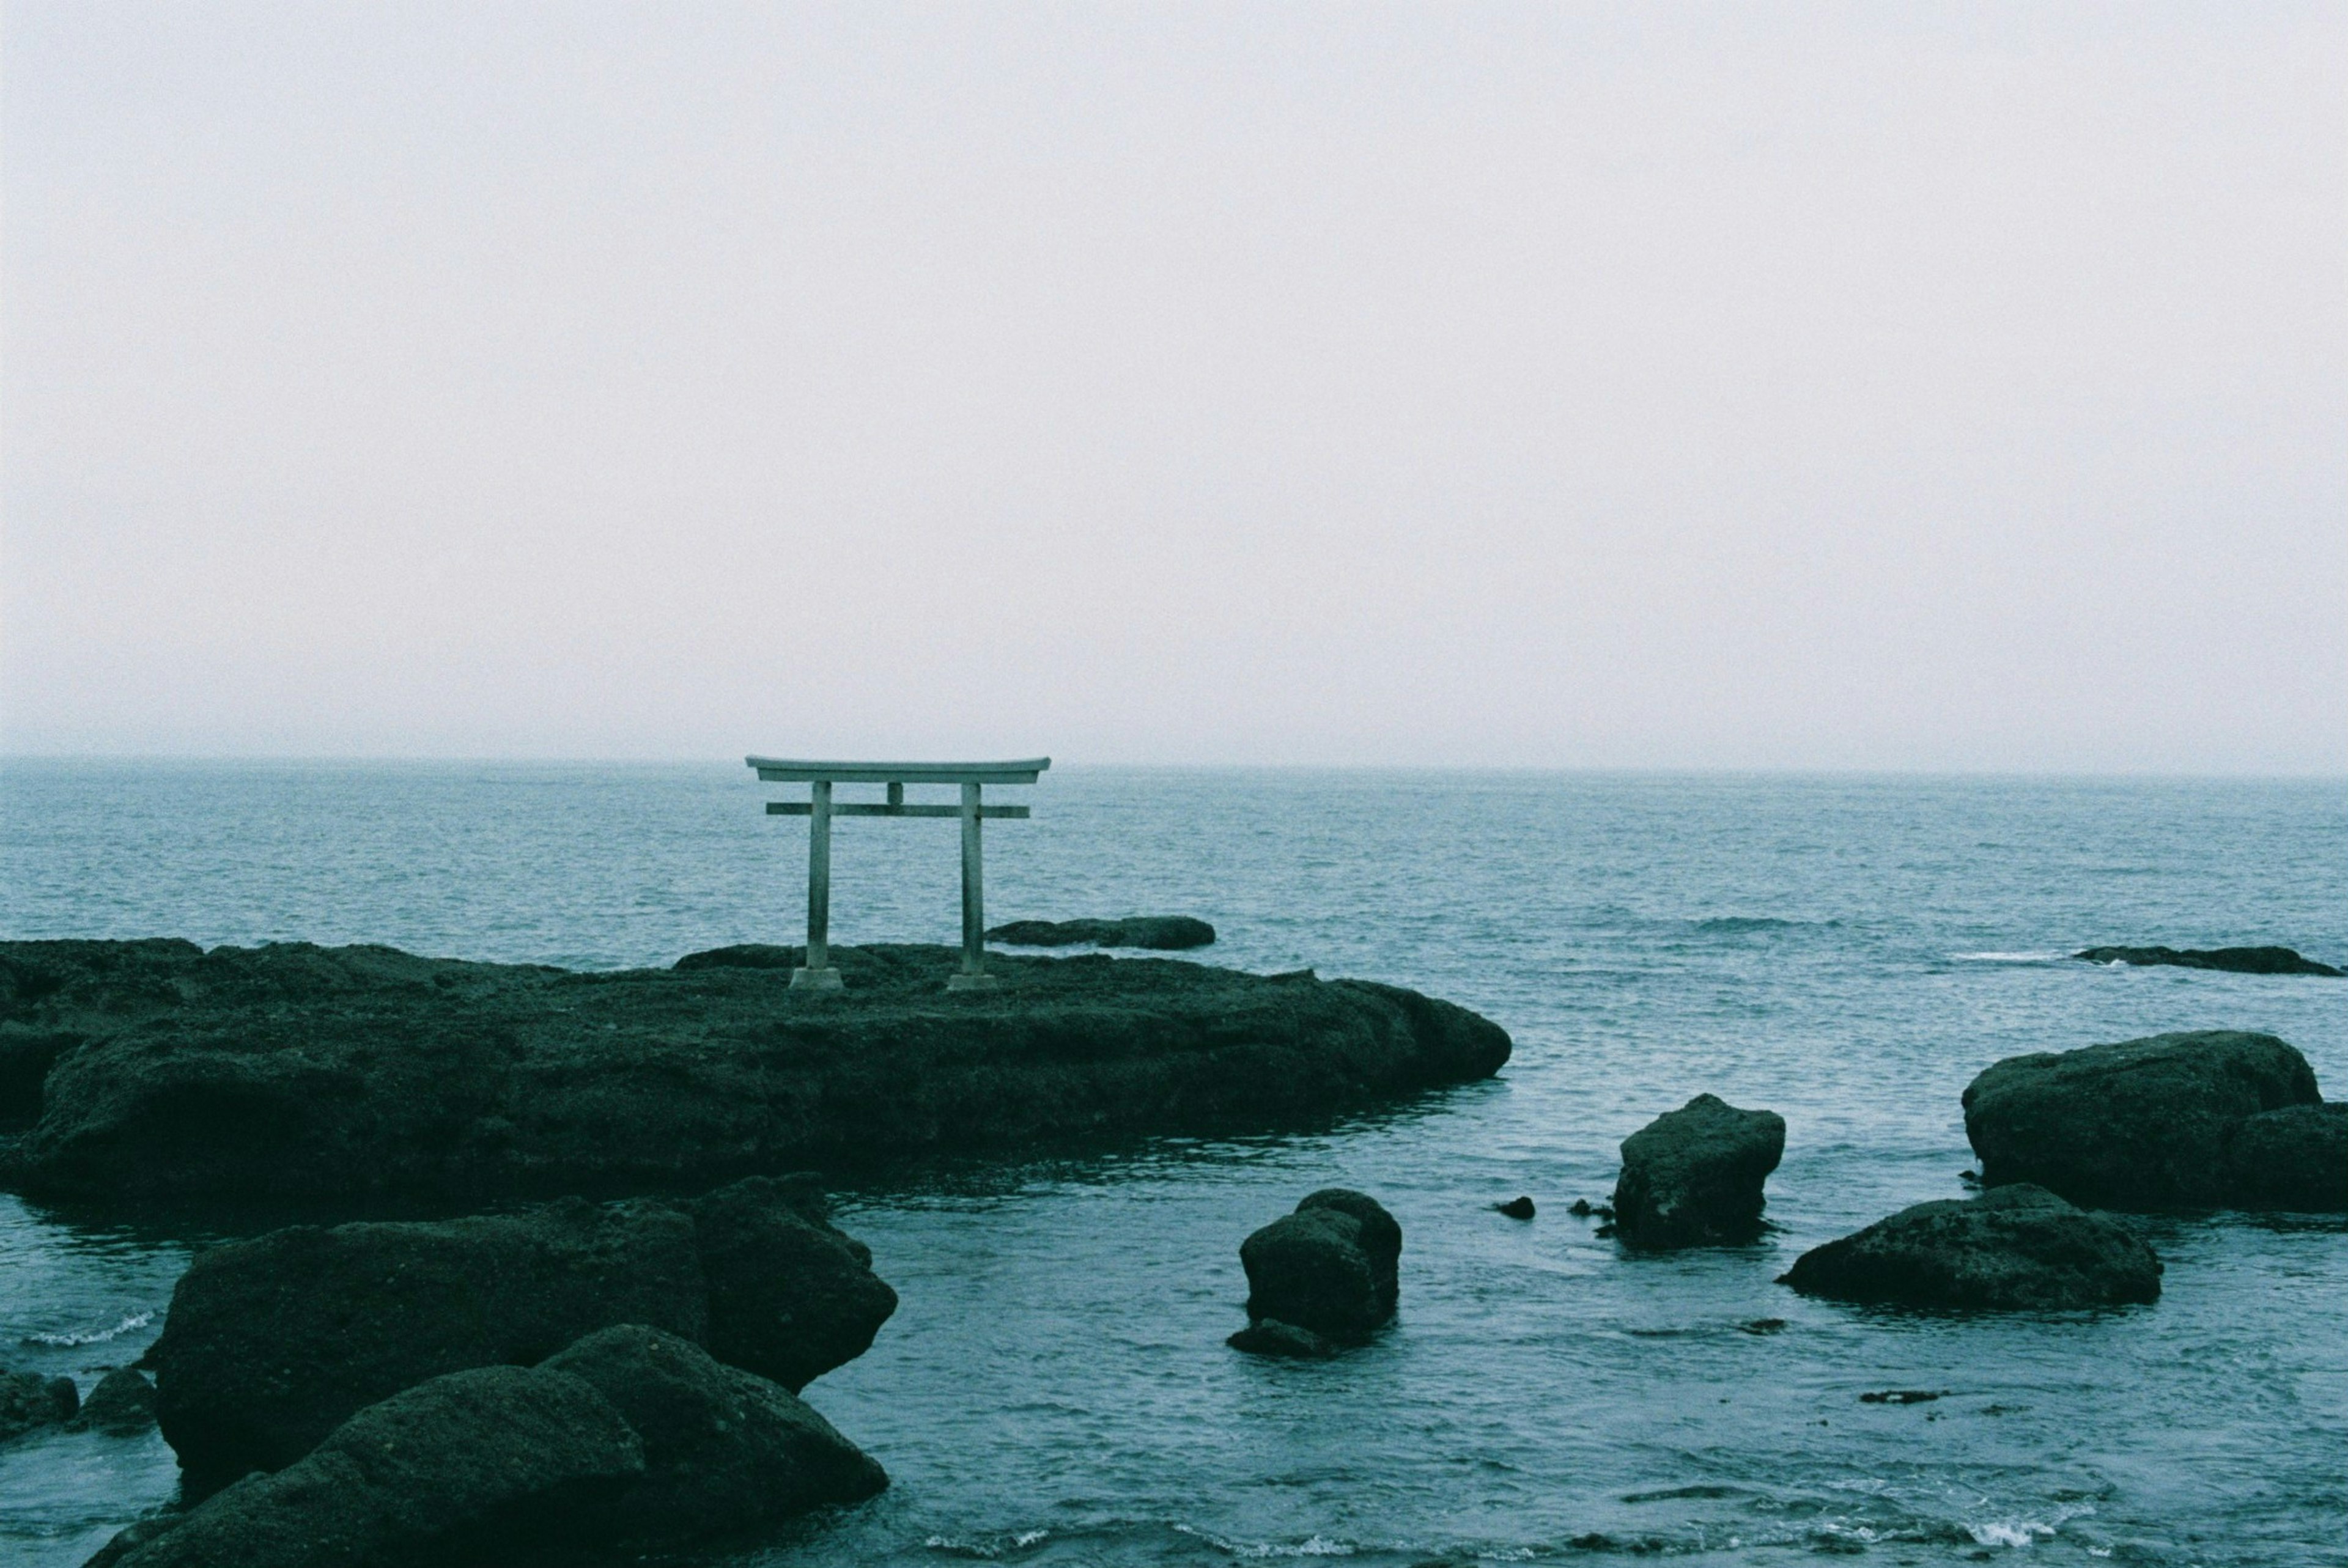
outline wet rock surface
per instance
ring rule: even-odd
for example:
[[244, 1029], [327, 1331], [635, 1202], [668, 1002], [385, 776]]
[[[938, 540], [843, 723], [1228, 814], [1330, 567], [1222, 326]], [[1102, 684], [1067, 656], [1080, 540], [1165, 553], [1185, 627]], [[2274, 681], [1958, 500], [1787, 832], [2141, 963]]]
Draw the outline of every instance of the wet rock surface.
[[881, 1491], [889, 1482], [883, 1470], [805, 1403], [776, 1382], [721, 1363], [690, 1342], [639, 1324], [610, 1327], [579, 1341], [541, 1365], [543, 1370], [569, 1373], [592, 1386], [615, 1408], [644, 1443], [644, 1476], [600, 1501], [601, 1535], [668, 1542], [736, 1532], [826, 1504], [856, 1502]]
[[932, 946], [833, 949], [847, 989], [832, 994], [789, 990], [796, 948], [747, 947], [695, 955], [670, 969], [599, 973], [423, 958], [386, 948], [284, 944], [244, 950], [161, 942], [0, 942], [0, 1019], [10, 1108], [30, 1129], [0, 1161], [0, 1181], [38, 1196], [87, 1198], [407, 1194], [474, 1201], [511, 1195], [688, 1190], [749, 1174], [1139, 1133], [1262, 1131], [1494, 1073], [1509, 1058], [1507, 1033], [1468, 1010], [1393, 986], [1250, 974], [1167, 959], [995, 957], [996, 989], [947, 994], [959, 951]]
[[1342, 1347], [1319, 1334], [1276, 1319], [1266, 1318], [1254, 1322], [1229, 1337], [1226, 1343], [1233, 1348], [1262, 1357], [1308, 1359], [1328, 1358], [1340, 1353]]
[[2161, 1263], [2147, 1245], [2109, 1216], [2082, 1210], [2041, 1187], [2019, 1184], [1993, 1189], [1975, 1198], [1922, 1203], [1802, 1255], [1781, 1280], [1801, 1294], [1861, 1304], [1945, 1308], [2059, 1310], [2154, 1302], [2160, 1292]]
[[2178, 949], [2158, 947], [2096, 947], [2072, 955], [2076, 959], [2106, 964], [2117, 963], [2137, 966], [2168, 966], [2257, 975], [2303, 975], [2343, 978], [2348, 971], [2305, 958], [2291, 948], [2281, 947], [2249, 947], [2211, 949]]
[[894, 1292], [870, 1272], [869, 1253], [823, 1219], [819, 1196], [802, 1184], [752, 1179], [682, 1207], [647, 1199], [597, 1205], [575, 1197], [530, 1212], [438, 1221], [292, 1227], [201, 1253], [177, 1286], [164, 1330], [150, 1352], [161, 1431], [180, 1455], [190, 1490], [199, 1494], [253, 1469], [273, 1471], [294, 1462], [355, 1412], [422, 1381], [466, 1368], [533, 1364], [588, 1333], [620, 1323], [647, 1324], [796, 1386], [862, 1351], [896, 1305]]
[[1403, 1238], [1398, 1222], [1376, 1201], [1358, 1192], [1332, 1188], [1308, 1194], [1292, 1212], [1253, 1233], [1241, 1244], [1241, 1255], [1251, 1289], [1245, 1308], [1253, 1326], [1270, 1320], [1341, 1344], [1359, 1342], [1394, 1317], [1398, 1298], [1398, 1262]]
[[1966, 1128], [1986, 1187], [2030, 1182], [2086, 1206], [2138, 1211], [2226, 1205], [2259, 1206], [2268, 1179], [2254, 1168], [2262, 1153], [2284, 1146], [2253, 1138], [2237, 1150], [2237, 1136], [2249, 1120], [2266, 1112], [2321, 1104], [2314, 1072], [2298, 1050], [2271, 1034], [2199, 1030], [2007, 1059], [1981, 1072], [1962, 1093]]
[[76, 1416], [79, 1404], [78, 1389], [70, 1378], [59, 1377], [44, 1378], [31, 1372], [10, 1372], [0, 1368], [0, 1442], [37, 1428], [64, 1422]]
[[990, 928], [984, 933], [988, 940], [1011, 945], [1051, 948], [1086, 945], [1136, 949], [1184, 950], [1211, 945], [1217, 938], [1214, 927], [1202, 919], [1179, 916], [1141, 916], [1117, 919], [1035, 920], [1015, 921]]
[[2233, 1131], [2229, 1148], [2229, 1202], [2244, 1208], [2306, 1212], [2348, 1212], [2348, 1103], [2332, 1102], [2312, 1105], [2300, 1104], [2246, 1117]]
[[644, 1443], [611, 1402], [587, 1382], [565, 1373], [512, 1366], [459, 1371], [420, 1384], [360, 1411], [336, 1428], [308, 1456], [276, 1474], [248, 1476], [175, 1520], [142, 1523], [147, 1540], [111, 1560], [124, 1568], [401, 1568], [541, 1560], [548, 1548], [587, 1541], [606, 1499], [646, 1476]]
[[1661, 1248], [1747, 1242], [1761, 1232], [1765, 1180], [1781, 1161], [1785, 1139], [1785, 1121], [1772, 1111], [1739, 1109], [1706, 1092], [1652, 1122], [1622, 1143], [1622, 1169], [1612, 1201], [1617, 1234], [1631, 1245]]
[[156, 1426], [156, 1389], [146, 1375], [133, 1368], [117, 1368], [105, 1374], [82, 1403], [72, 1423], [77, 1429], [100, 1431], [113, 1436], [133, 1436]]

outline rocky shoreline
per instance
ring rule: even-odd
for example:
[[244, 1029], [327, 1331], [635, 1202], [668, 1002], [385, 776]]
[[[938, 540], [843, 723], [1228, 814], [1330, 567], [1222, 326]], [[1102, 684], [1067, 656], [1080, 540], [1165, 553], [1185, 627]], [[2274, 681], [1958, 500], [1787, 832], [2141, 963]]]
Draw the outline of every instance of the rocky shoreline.
[[1466, 1009], [1395, 987], [1297, 973], [1268, 977], [1166, 959], [996, 957], [997, 989], [946, 993], [957, 952], [922, 945], [832, 949], [847, 989], [831, 994], [791, 990], [797, 948], [744, 946], [690, 956], [668, 969], [593, 972], [420, 958], [386, 948], [283, 944], [246, 949], [152, 940], [0, 943], [0, 1127], [19, 1130], [0, 1156], [0, 1184], [47, 1199], [409, 1195], [452, 1203], [557, 1194], [697, 1190], [739, 1177], [944, 1153], [1021, 1151], [1102, 1135], [1263, 1132], [1492, 1075], [1511, 1051], [1505, 1030]]

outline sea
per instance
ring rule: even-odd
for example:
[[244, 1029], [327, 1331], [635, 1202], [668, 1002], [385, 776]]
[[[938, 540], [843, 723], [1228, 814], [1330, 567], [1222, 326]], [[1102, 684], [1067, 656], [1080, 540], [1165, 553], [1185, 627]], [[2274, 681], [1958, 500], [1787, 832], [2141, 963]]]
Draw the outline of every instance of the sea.
[[[2348, 1564], [2348, 1218], [2219, 1214], [2131, 1219], [2167, 1263], [2157, 1305], [2102, 1312], [1955, 1316], [1861, 1309], [1797, 1297], [1776, 1281], [1799, 1253], [1911, 1203], [1967, 1193], [1962, 1089], [1997, 1059], [2190, 1028], [2272, 1030], [2303, 1050], [2332, 1095], [2348, 1098], [2348, 981], [2096, 966], [2065, 957], [2094, 943], [2279, 944], [2348, 965], [2348, 782], [1111, 768], [1060, 765], [1024, 791], [1034, 818], [987, 825], [989, 919], [1180, 912], [1216, 925], [1213, 963], [1399, 982], [1478, 1009], [1514, 1037], [1499, 1076], [1297, 1133], [1131, 1144], [858, 1175], [838, 1188], [838, 1213], [902, 1298], [869, 1354], [809, 1385], [806, 1398], [889, 1470], [885, 1494], [757, 1544], [676, 1562], [726, 1565], [1213, 1564], [1330, 1558], [1369, 1566], [1482, 1563], [1802, 1563], [1823, 1553], [1894, 1563]], [[0, 766], [0, 936], [385, 943], [428, 954], [602, 968], [657, 965], [717, 944], [799, 939], [807, 834], [741, 766], [12, 762]], [[267, 1223], [255, 1215], [63, 1212], [0, 1194], [0, 1365], [92, 1381], [152, 1342], [192, 1251]], [[1323, 1364], [1253, 1360], [1223, 1344], [1242, 1320], [1239, 1241], [1319, 1186], [1375, 1194], [1404, 1226], [1400, 1317], [1375, 1343]], [[1784, 1114], [1787, 1151], [1768, 1185], [1769, 1234], [1753, 1245], [1637, 1256], [1569, 1208], [1609, 1196], [1623, 1137], [1703, 1091]], [[174, 1496], [177, 1471], [162, 1440], [48, 1431], [0, 1447], [0, 1562], [64, 1568]], [[845, 818], [835, 828], [833, 940], [954, 941], [959, 924], [953, 823]], [[1529, 1223], [1492, 1207], [1523, 1194], [1539, 1206]]]

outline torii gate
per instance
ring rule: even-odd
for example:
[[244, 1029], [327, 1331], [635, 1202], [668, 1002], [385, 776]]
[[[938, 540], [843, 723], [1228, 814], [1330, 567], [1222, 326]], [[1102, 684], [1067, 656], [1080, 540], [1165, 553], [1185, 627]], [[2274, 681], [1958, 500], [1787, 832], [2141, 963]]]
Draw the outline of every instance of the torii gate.
[[[768, 801], [767, 815], [810, 817], [807, 939], [804, 964], [792, 974], [791, 989], [838, 989], [843, 981], [830, 963], [828, 940], [830, 820], [834, 815], [961, 818], [963, 968], [948, 980], [949, 990], [986, 988], [997, 982], [984, 971], [982, 845], [981, 824], [986, 818], [1025, 819], [1031, 815], [1026, 805], [985, 805], [980, 796], [983, 784], [1032, 784], [1050, 764], [1050, 758], [990, 763], [884, 763], [785, 760], [753, 755], [745, 759], [761, 782], [809, 783], [809, 801]], [[907, 784], [960, 784], [960, 805], [906, 804], [903, 792]], [[832, 789], [835, 783], [875, 783], [886, 784], [885, 803], [833, 804]]]

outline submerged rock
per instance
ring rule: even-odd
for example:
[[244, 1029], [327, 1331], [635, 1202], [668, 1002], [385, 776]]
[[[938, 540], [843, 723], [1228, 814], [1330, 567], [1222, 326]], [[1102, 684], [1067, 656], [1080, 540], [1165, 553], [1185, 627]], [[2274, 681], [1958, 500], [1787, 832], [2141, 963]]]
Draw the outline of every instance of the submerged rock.
[[163, 1332], [151, 1350], [161, 1429], [199, 1493], [252, 1470], [290, 1465], [355, 1412], [414, 1384], [468, 1367], [534, 1363], [590, 1332], [619, 1323], [643, 1324], [701, 1343], [795, 1387], [863, 1350], [895, 1306], [895, 1294], [869, 1270], [869, 1254], [822, 1219], [819, 1197], [793, 1184], [749, 1180], [682, 1208], [646, 1199], [601, 1205], [574, 1198], [524, 1213], [441, 1221], [293, 1227], [201, 1253], [177, 1286]]
[[276, 1474], [246, 1476], [113, 1560], [122, 1568], [438, 1568], [541, 1559], [551, 1547], [582, 1542], [602, 1520], [597, 1506], [646, 1474], [644, 1444], [613, 1404], [586, 1381], [564, 1372], [496, 1366], [458, 1372], [427, 1381], [366, 1408], [336, 1428], [304, 1458]]
[[2259, 975], [2307, 975], [2338, 978], [2348, 977], [2348, 971], [2305, 958], [2291, 948], [2280, 947], [2250, 947], [2201, 950], [2151, 947], [2097, 947], [2074, 953], [2074, 958], [2105, 964], [2117, 963], [2134, 966], [2169, 966]]
[[643, 1441], [645, 1469], [642, 1478], [600, 1501], [606, 1536], [667, 1542], [736, 1532], [825, 1504], [859, 1502], [889, 1484], [883, 1470], [795, 1395], [765, 1378], [724, 1365], [690, 1342], [639, 1324], [602, 1329], [541, 1363], [542, 1369], [577, 1376], [610, 1401]]
[[2309, 1212], [2348, 1212], [2348, 1103], [2299, 1104], [2247, 1117], [2234, 1129], [2229, 1147], [2229, 1202], [2242, 1208]]
[[737, 948], [695, 956], [673, 969], [597, 973], [421, 958], [388, 948], [285, 945], [202, 952], [185, 943], [0, 942], [2, 1029], [57, 1042], [38, 1085], [37, 1120], [0, 1164], [0, 1180], [52, 1197], [405, 1193], [458, 1199], [582, 1191], [673, 1190], [756, 1174], [926, 1153], [1018, 1149], [1119, 1133], [1261, 1131], [1496, 1072], [1510, 1054], [1507, 1033], [1473, 1012], [1393, 986], [1250, 974], [1162, 958], [996, 957], [994, 989], [947, 995], [959, 950], [935, 947], [834, 948], [844, 991], [791, 991], [792, 948]]
[[1009, 945], [1052, 948], [1085, 945], [1138, 949], [1182, 950], [1211, 945], [1216, 939], [1215, 928], [1206, 921], [1189, 917], [1159, 916], [1058, 921], [1025, 920], [1007, 923], [986, 930], [986, 939]]
[[73, 1423], [77, 1429], [96, 1430], [117, 1436], [131, 1436], [143, 1432], [156, 1426], [156, 1389], [145, 1375], [134, 1368], [118, 1368], [106, 1373], [81, 1405]]
[[1994, 1189], [1978, 1197], [1922, 1203], [1802, 1255], [1780, 1280], [1802, 1294], [1851, 1302], [1928, 1307], [2049, 1310], [2153, 1302], [2159, 1296], [2162, 1266], [2149, 1246], [2108, 1216], [2083, 1211], [2039, 1186], [2017, 1184]]
[[1359, 1342], [1394, 1317], [1398, 1296], [1398, 1261], [1403, 1237], [1398, 1222], [1375, 1200], [1360, 1193], [1333, 1187], [1307, 1195], [1293, 1212], [1252, 1233], [1241, 1245], [1241, 1256], [1251, 1290], [1245, 1307], [1251, 1323], [1273, 1320], [1339, 1343]]
[[70, 1378], [57, 1377], [46, 1378], [28, 1372], [9, 1372], [0, 1368], [0, 1442], [38, 1427], [61, 1423], [74, 1417], [79, 1406], [78, 1389]]
[[2001, 1061], [1977, 1076], [1962, 1093], [1966, 1128], [1987, 1188], [2027, 1181], [2087, 1206], [2139, 1211], [2249, 1203], [2250, 1190], [2240, 1190], [2233, 1145], [2243, 1122], [2262, 1112], [2321, 1103], [2314, 1073], [2300, 1052], [2274, 1036], [2230, 1030], [2168, 1034], [2054, 1053], [2032, 1054]]
[[1272, 1358], [1327, 1358], [1339, 1354], [1341, 1347], [1320, 1334], [1275, 1319], [1266, 1318], [1255, 1322], [1228, 1337], [1227, 1345], [1246, 1353]]
[[1622, 1143], [1622, 1168], [1612, 1204], [1618, 1233], [1625, 1242], [1648, 1248], [1748, 1242], [1760, 1233], [1766, 1177], [1778, 1165], [1784, 1148], [1785, 1122], [1775, 1112], [1741, 1110], [1704, 1092], [1677, 1111], [1661, 1116]]

